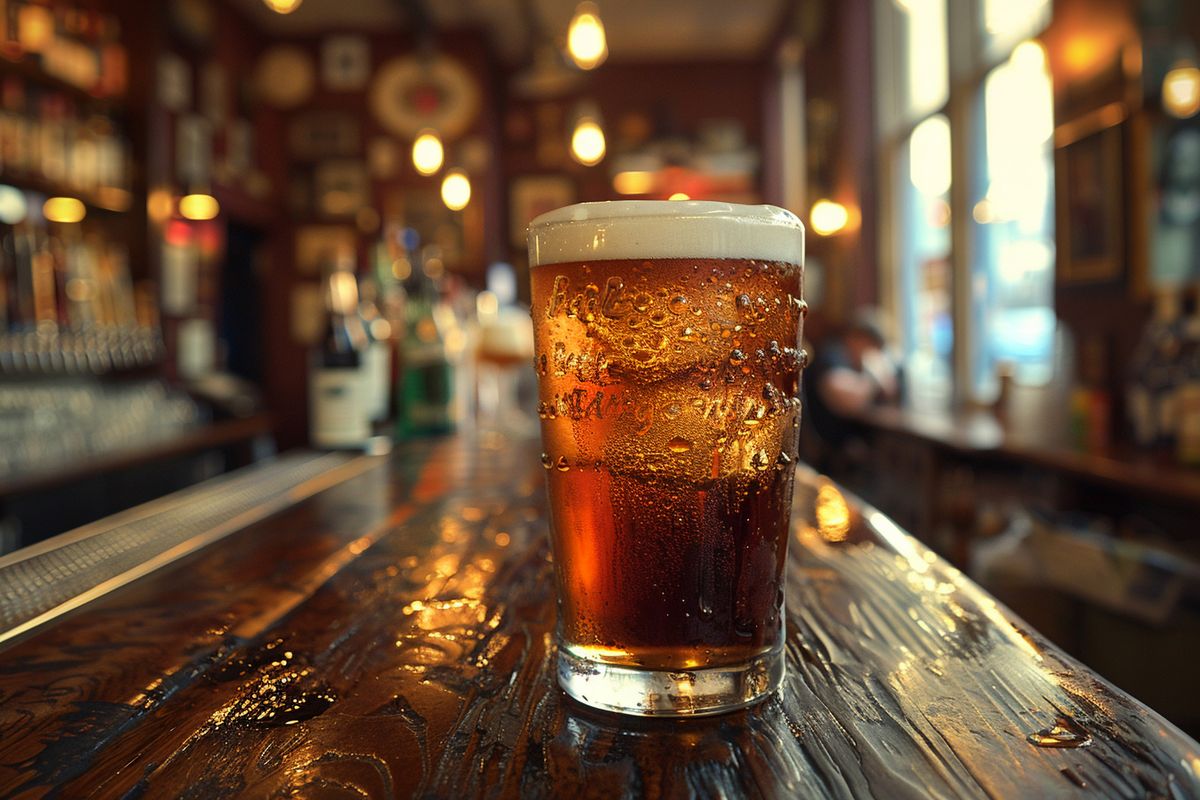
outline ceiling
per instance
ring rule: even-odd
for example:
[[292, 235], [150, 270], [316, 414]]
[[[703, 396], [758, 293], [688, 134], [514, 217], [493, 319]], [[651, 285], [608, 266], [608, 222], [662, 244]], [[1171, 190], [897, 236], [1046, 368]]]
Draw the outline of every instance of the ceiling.
[[[267, 9], [262, 0], [233, 0], [264, 30], [279, 35], [303, 35], [329, 30], [355, 30], [412, 29], [423, 16], [437, 28], [478, 27], [488, 31], [500, 56], [511, 63], [528, 59], [533, 42], [547, 36], [561, 42], [576, 4], [575, 0], [305, 0], [294, 13], [282, 16]], [[785, 0], [598, 0], [612, 61], [670, 61], [749, 58], [761, 55], [782, 17]]]

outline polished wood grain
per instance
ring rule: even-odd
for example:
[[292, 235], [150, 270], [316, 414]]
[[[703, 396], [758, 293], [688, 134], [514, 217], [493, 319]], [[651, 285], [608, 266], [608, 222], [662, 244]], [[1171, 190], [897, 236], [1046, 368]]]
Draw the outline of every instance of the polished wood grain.
[[1182, 798], [1200, 796], [1200, 746], [1152, 712], [1052, 647], [963, 577], [881, 516], [814, 475], [800, 476], [788, 574], [788, 678], [781, 694], [752, 709], [698, 720], [639, 720], [590, 711], [567, 699], [554, 684], [550, 655], [555, 612], [541, 466], [533, 443], [453, 439], [407, 445], [377, 467], [223, 540], [221, 544], [91, 605], [0, 654], [0, 796], [193, 797], [1066, 797], [1089, 796]]

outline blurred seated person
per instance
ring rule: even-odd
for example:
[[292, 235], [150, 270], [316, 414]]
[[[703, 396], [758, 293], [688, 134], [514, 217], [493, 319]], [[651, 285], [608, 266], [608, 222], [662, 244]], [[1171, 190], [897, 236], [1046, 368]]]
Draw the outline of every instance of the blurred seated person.
[[902, 391], [902, 376], [898, 367], [886, 350], [886, 342], [873, 312], [865, 310], [856, 315], [848, 325], [816, 346], [814, 356], [803, 375], [805, 456], [818, 470], [832, 474], [844, 473], [863, 461], [868, 453], [863, 430], [857, 419], [873, 407], [899, 404]]

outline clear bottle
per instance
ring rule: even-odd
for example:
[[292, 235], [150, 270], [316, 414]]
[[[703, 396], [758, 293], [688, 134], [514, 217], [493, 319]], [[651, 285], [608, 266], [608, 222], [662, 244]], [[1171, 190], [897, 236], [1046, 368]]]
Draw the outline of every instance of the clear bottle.
[[357, 313], [357, 286], [353, 273], [335, 269], [326, 280], [326, 321], [324, 334], [320, 347], [313, 355], [310, 371], [310, 439], [314, 446], [325, 448], [360, 448], [366, 444], [371, 435], [362, 366], [365, 358], [366, 337]]
[[383, 316], [378, 305], [379, 291], [377, 282], [370, 275], [360, 279], [359, 288], [360, 301], [358, 308], [359, 318], [367, 337], [368, 343], [364, 365], [369, 419], [373, 422], [382, 422], [386, 420], [390, 410], [392, 363], [391, 325]]

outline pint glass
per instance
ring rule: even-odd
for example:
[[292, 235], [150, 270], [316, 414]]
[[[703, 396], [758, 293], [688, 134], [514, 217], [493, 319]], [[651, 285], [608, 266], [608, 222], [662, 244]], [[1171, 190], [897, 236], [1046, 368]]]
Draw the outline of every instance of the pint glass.
[[715, 713], [750, 704], [775, 690], [783, 678], [783, 578], [800, 416], [799, 383], [804, 357], [799, 344], [806, 307], [802, 297], [803, 226], [795, 216], [779, 208], [708, 202], [625, 201], [575, 205], [537, 217], [530, 226], [529, 245], [541, 429], [551, 511], [552, 544], [558, 591], [557, 678], [564, 691], [587, 705], [630, 714], [679, 716]]

